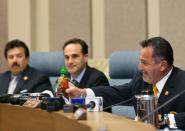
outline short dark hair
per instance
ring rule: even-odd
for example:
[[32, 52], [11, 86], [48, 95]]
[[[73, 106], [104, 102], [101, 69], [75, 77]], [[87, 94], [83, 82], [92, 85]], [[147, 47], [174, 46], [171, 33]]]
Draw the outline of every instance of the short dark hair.
[[152, 47], [153, 49], [153, 57], [156, 61], [159, 57], [161, 59], [165, 59], [168, 63], [169, 65], [173, 65], [174, 60], [173, 55], [173, 50], [169, 42], [163, 38], [161, 37], [155, 37], [148, 39], [141, 42], [141, 45], [143, 48], [148, 47]]
[[88, 54], [88, 46], [84, 40], [77, 38], [73, 38], [65, 42], [63, 46], [63, 51], [67, 45], [72, 44], [80, 44], [82, 49], [82, 53], [85, 55], [86, 54]]
[[29, 50], [25, 43], [23, 41], [17, 39], [10, 41], [6, 44], [4, 51], [4, 55], [7, 60], [7, 54], [8, 50], [15, 48], [23, 47], [24, 49], [26, 58], [28, 58], [30, 53], [29, 54]]

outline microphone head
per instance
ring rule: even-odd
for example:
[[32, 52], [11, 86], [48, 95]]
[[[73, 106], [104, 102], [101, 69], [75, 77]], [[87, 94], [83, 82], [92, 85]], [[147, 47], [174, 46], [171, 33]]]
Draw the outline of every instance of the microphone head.
[[97, 111], [103, 111], [103, 98], [101, 97], [86, 97], [85, 100], [85, 104], [90, 108], [87, 108], [87, 111], [94, 111], [92, 112]]
[[13, 95], [11, 94], [4, 94], [0, 95], [0, 103], [9, 103], [10, 101], [10, 97]]
[[41, 103], [41, 109], [46, 110], [49, 112], [53, 111], [57, 111], [64, 108], [63, 107], [63, 106], [65, 103], [64, 99], [61, 97], [44, 97]]
[[91, 109], [95, 108], [96, 104], [94, 101], [90, 101], [86, 106], [88, 107], [86, 108], [91, 108]]

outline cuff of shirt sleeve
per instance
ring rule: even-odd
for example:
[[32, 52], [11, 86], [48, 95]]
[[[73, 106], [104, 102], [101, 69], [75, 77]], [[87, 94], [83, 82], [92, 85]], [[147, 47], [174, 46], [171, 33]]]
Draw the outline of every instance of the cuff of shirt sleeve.
[[95, 97], [95, 94], [92, 89], [88, 88], [84, 89], [86, 90], [86, 97]]
[[175, 122], [174, 114], [168, 114], [169, 121], [170, 123], [169, 122], [169, 127], [172, 129], [177, 129], [176, 120]]

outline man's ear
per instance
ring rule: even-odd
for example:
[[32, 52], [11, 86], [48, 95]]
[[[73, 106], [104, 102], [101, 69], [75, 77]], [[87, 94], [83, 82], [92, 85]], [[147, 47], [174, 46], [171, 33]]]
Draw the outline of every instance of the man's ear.
[[165, 71], [168, 66], [168, 62], [166, 60], [162, 60], [161, 63], [161, 69], [159, 70], [164, 71]]
[[86, 64], [88, 60], [88, 54], [85, 54], [84, 57]]

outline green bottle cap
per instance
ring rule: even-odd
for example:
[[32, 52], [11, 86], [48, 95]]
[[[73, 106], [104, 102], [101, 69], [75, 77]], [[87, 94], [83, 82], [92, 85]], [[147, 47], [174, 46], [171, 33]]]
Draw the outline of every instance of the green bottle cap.
[[61, 67], [60, 70], [60, 74], [63, 75], [67, 75], [67, 71], [68, 72], [66, 68], [65, 67]]

